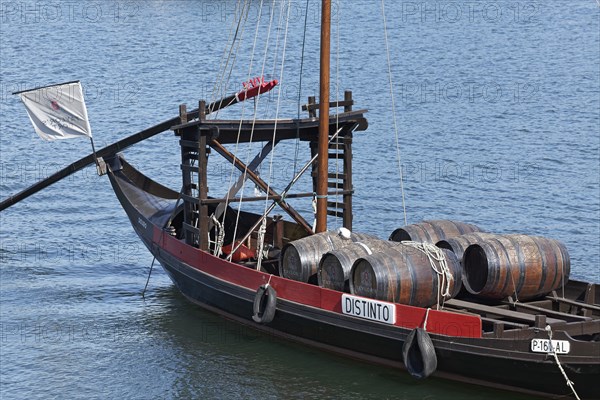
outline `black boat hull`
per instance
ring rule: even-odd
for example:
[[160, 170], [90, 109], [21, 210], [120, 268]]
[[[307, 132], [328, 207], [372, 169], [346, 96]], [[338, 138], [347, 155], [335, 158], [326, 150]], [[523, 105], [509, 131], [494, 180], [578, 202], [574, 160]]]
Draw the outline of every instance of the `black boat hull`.
[[[318, 308], [279, 297], [274, 320], [266, 325], [253, 322], [253, 304], [257, 285], [242, 285], [209, 274], [211, 267], [239, 269], [240, 273], [248, 273], [248, 268], [231, 263], [206, 253], [200, 253], [192, 265], [184, 260], [183, 250], [178, 251], [166, 244], [177, 240], [163, 235], [157, 221], [162, 221], [173, 210], [173, 206], [151, 212], [147, 210], [138, 210], [139, 196], [166, 195], [162, 187], [154, 190], [150, 179], [142, 185], [147, 191], [135, 189], [131, 179], [121, 173], [117, 164], [109, 176], [114, 189], [136, 232], [149, 250], [161, 264], [181, 293], [194, 303], [223, 316], [269, 334], [289, 339], [342, 355], [403, 370], [402, 347], [411, 329], [376, 322]], [[572, 393], [554, 360], [549, 355], [528, 352], [531, 336], [513, 339], [455, 337], [430, 333], [436, 352], [438, 367], [433, 376], [552, 398], [572, 397]], [[561, 357], [563, 364], [581, 397], [585, 399], [598, 399], [597, 381], [600, 376], [600, 365], [593, 355], [587, 358]], [[600, 343], [592, 351], [600, 351]], [[540, 332], [540, 337], [546, 337], [544, 332]], [[173, 191], [167, 197], [173, 199]], [[264, 274], [251, 270], [256, 274]]]

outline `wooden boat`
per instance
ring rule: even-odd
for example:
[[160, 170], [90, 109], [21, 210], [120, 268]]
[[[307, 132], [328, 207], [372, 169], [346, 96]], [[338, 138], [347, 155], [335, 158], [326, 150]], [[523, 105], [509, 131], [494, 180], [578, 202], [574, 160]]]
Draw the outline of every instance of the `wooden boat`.
[[[547, 344], [549, 325], [553, 340], [570, 343], [569, 354], [560, 354], [560, 364], [583, 399], [598, 398], [596, 380], [600, 373], [600, 285], [570, 280], [564, 288], [564, 297], [555, 292], [529, 302], [499, 302], [492, 305], [470, 299], [451, 299], [439, 310], [393, 303], [395, 322], [391, 324], [348, 313], [344, 309], [348, 294], [279, 276], [278, 258], [265, 258], [263, 271], [256, 270], [256, 261], [233, 262], [214, 255], [195, 241], [202, 230], [194, 227], [185, 207], [196, 208], [191, 214], [209, 216], [224, 199], [196, 198], [162, 186], [136, 170], [119, 155], [107, 159], [110, 181], [136, 232], [149, 250], [161, 264], [180, 291], [191, 301], [228, 318], [266, 332], [336, 353], [397, 368], [406, 368], [403, 356], [403, 346], [409, 334], [427, 321], [427, 330], [434, 348], [437, 368], [433, 375], [472, 383], [557, 398], [572, 395], [560, 368], [549, 351], [532, 351], [532, 345]], [[173, 126], [181, 141], [184, 162], [180, 168], [186, 171], [186, 152], [195, 147], [202, 158], [202, 149], [221, 151], [220, 143], [212, 136], [216, 131], [225, 143], [230, 141], [239, 121], [199, 120]], [[282, 245], [308, 234], [302, 224], [274, 218], [266, 222], [266, 242]], [[313, 117], [297, 121], [281, 121], [276, 141], [295, 136], [294, 126], [300, 127], [300, 137], [311, 143], [318, 138], [317, 122]], [[255, 302], [263, 293], [265, 284], [275, 290], [276, 298], [271, 322], [256, 317]], [[349, 143], [352, 129], [366, 127], [362, 111], [340, 113], [338, 123], [344, 126], [341, 137]], [[248, 231], [252, 233], [250, 249], [255, 247], [261, 214], [240, 214], [239, 239]], [[255, 137], [272, 133], [273, 121], [255, 121]], [[227, 226], [225, 243], [233, 243], [234, 226]], [[235, 211], [230, 208], [226, 211], [235, 219]]]
[[[467, 292], [432, 306], [418, 306], [364, 297], [320, 286], [313, 280], [301, 281], [283, 277], [281, 251], [288, 245], [304, 238], [316, 237], [325, 233], [327, 214], [341, 219], [348, 233], [352, 231], [352, 140], [354, 132], [367, 129], [366, 110], [354, 110], [351, 93], [347, 92], [343, 101], [329, 103], [328, 29], [323, 34], [321, 92], [319, 105], [312, 100], [305, 106], [308, 118], [281, 120], [218, 120], [205, 117], [215, 108], [201, 101], [199, 109], [188, 113], [185, 106], [180, 107], [179, 116], [97, 152], [101, 172], [106, 174], [135, 231], [178, 288], [190, 301], [227, 318], [265, 332], [328, 351], [393, 368], [406, 369], [417, 378], [434, 376], [553, 398], [579, 396], [584, 399], [600, 398], [596, 380], [600, 375], [600, 289], [599, 284], [559, 279], [557, 289], [519, 302], [517, 298], [481, 299]], [[182, 189], [174, 190], [157, 183], [130, 166], [118, 150], [170, 128], [181, 146]], [[312, 158], [284, 191], [277, 193], [255, 171], [277, 143], [296, 139], [306, 143]], [[250, 178], [266, 195], [249, 198], [234, 197], [240, 184], [233, 185], [224, 199], [208, 197], [208, 155], [212, 152], [219, 154], [243, 173], [239, 183]], [[93, 161], [90, 155], [33, 188], [2, 203], [2, 209]], [[315, 229], [285, 199], [314, 198], [317, 203], [317, 220]], [[264, 145], [251, 163], [245, 164], [225, 145], [253, 141]], [[236, 210], [229, 205], [238, 202], [269, 201], [273, 203], [264, 215]], [[291, 186], [300, 174], [309, 169], [313, 175], [313, 188], [305, 193], [290, 193]], [[327, 164], [328, 157], [337, 157], [344, 163], [343, 174], [330, 174]], [[270, 214], [276, 204], [289, 215], [290, 221]], [[329, 106], [344, 108], [343, 112], [330, 116]], [[341, 203], [326, 201], [328, 196], [341, 196]], [[326, 4], [323, 15], [326, 30], [328, 14]], [[435, 292], [441, 290], [439, 278]]]

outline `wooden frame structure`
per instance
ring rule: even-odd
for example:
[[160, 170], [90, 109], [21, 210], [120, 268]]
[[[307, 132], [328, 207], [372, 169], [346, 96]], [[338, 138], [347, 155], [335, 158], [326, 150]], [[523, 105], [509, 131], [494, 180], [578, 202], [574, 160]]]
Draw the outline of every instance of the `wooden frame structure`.
[[[313, 160], [318, 153], [319, 122], [315, 112], [321, 106], [311, 97], [303, 109], [309, 113], [309, 117], [304, 119], [243, 121], [235, 120], [208, 120], [205, 112], [198, 113], [197, 119], [189, 121], [185, 105], [179, 106], [180, 123], [171, 129], [180, 137], [181, 155], [181, 166], [183, 177], [181, 198], [183, 202], [184, 216], [183, 229], [186, 243], [204, 250], [209, 250], [209, 236], [212, 225], [208, 209], [209, 204], [218, 204], [216, 214], [218, 218], [228, 203], [271, 200], [275, 202], [308, 234], [314, 233], [311, 224], [285, 200], [289, 198], [316, 197], [318, 183], [316, 162], [312, 164], [313, 187], [311, 192], [283, 194], [277, 192], [256, 173], [260, 164], [280, 141], [295, 139], [308, 142]], [[328, 150], [325, 158], [342, 160], [342, 171], [327, 171], [327, 196], [342, 196], [342, 201], [327, 201], [327, 215], [341, 218], [344, 227], [352, 230], [352, 137], [355, 130], [365, 130], [368, 124], [363, 116], [366, 110], [352, 111], [352, 92], [346, 91], [343, 101], [329, 103], [329, 107], [343, 107], [343, 112], [329, 117], [329, 137]], [[208, 197], [208, 157], [213, 151], [227, 160], [241, 172], [242, 176], [228, 191], [228, 196], [218, 199]], [[252, 137], [254, 142], [267, 142], [250, 163], [246, 164], [223, 145], [234, 143], [249, 143]], [[263, 196], [249, 197], [241, 199], [235, 196], [246, 179], [251, 181], [264, 192]], [[199, 110], [206, 110], [205, 101], [200, 101]]]

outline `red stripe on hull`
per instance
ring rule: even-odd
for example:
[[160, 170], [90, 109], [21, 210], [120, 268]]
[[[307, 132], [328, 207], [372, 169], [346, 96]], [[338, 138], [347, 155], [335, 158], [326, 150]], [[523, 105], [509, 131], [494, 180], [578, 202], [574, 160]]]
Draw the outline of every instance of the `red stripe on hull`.
[[[342, 314], [341, 297], [343, 293], [300, 282], [290, 280], [244, 267], [213, 256], [200, 250], [187, 245], [179, 240], [155, 228], [153, 242], [167, 252], [189, 265], [212, 276], [242, 287], [255, 291], [260, 285], [268, 283], [276, 290], [279, 298], [317, 308]], [[430, 310], [428, 316], [427, 309], [400, 304], [396, 304], [396, 326], [411, 329], [418, 327], [423, 327], [427, 315], [427, 332], [458, 337], [480, 338], [482, 331], [481, 319], [477, 316], [466, 315], [446, 311]]]

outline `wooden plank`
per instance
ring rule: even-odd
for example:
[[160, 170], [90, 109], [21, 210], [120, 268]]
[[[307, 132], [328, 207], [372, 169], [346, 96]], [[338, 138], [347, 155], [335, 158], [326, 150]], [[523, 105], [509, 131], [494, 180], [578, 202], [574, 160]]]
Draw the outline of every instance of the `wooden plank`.
[[570, 305], [577, 306], [586, 309], [588, 309], [596, 311], [600, 311], [600, 307], [595, 305], [585, 303], [565, 298], [559, 297], [555, 295], [556, 296], [546, 296], [546, 299], [552, 300], [552, 301], [564, 303]]
[[344, 93], [344, 102], [348, 104], [344, 105], [344, 112], [348, 112], [352, 111], [352, 107], [354, 104], [353, 98], [352, 95], [352, 91], [348, 90], [347, 89]]
[[[192, 194], [194, 182], [192, 180], [192, 175], [193, 171], [191, 165], [193, 159], [188, 152], [181, 152], [181, 164], [183, 188], [181, 195], [183, 200], [183, 207], [184, 219], [183, 223], [184, 233], [184, 239], [187, 245], [194, 245], [195, 237], [199, 232], [195, 232], [196, 228], [189, 224], [194, 218], [194, 212], [197, 207], [190, 199], [195, 199], [190, 195]], [[186, 123], [187, 119], [186, 106], [183, 104], [179, 106], [180, 119], [180, 123]]]
[[308, 97], [308, 103], [306, 109], [303, 106], [303, 111], [308, 111], [309, 113], [309, 117], [314, 118], [316, 118], [316, 109], [319, 107], [313, 107], [311, 106], [316, 105], [316, 100], [315, 96], [312, 96]]
[[[354, 105], [354, 101], [352, 100], [343, 100], [341, 101], [333, 101], [329, 102], [329, 107], [332, 108], [340, 107], [344, 107], [345, 109]], [[311, 111], [319, 109], [319, 104], [317, 103], [311, 103], [303, 105], [302, 106], [302, 110], [305, 111]]]
[[[445, 302], [445, 305], [455, 308], [460, 308], [479, 313], [482, 313], [489, 317], [489, 315], [493, 315], [511, 320], [520, 321], [524, 321], [533, 324], [535, 323], [535, 315], [491, 306], [454, 299], [452, 299]], [[567, 323], [563, 319], [547, 318], [547, 322], [552, 325], [552, 324]]]
[[[283, 200], [281, 195], [276, 196], [266, 196], [246, 197], [240, 198], [236, 197], [226, 198], [209, 198], [200, 202], [203, 204], [222, 204], [226, 202], [232, 203], [239, 202], [265, 201], [266, 200], [279, 201]], [[287, 194], [284, 199], [301, 198], [306, 198], [315, 196], [313, 192], [307, 192], [303, 193], [299, 193]], [[346, 195], [349, 193], [346, 191], [329, 191], [327, 196]], [[339, 203], [339, 208], [343, 208], [343, 203]], [[334, 202], [329, 204], [335, 204]]]
[[344, 214], [342, 211], [329, 210], [328, 208], [327, 213], [327, 215], [336, 217], [341, 218], [343, 218]]
[[[241, 128], [241, 132], [253, 130], [252, 142], [264, 142], [271, 141], [276, 128], [275, 140], [298, 140], [307, 141], [316, 140], [318, 136], [318, 121], [311, 119], [294, 120], [290, 119], [282, 120], [242, 120], [215, 120], [211, 119], [203, 123], [197, 120], [191, 121], [184, 125], [171, 127], [181, 135], [184, 131], [199, 135], [200, 127], [205, 131], [218, 132], [218, 139], [221, 144], [248, 143], [251, 139], [249, 134], [238, 137]], [[350, 135], [352, 130], [367, 130], [368, 124], [363, 115], [367, 110], [359, 110], [341, 114], [338, 121], [333, 117], [329, 119], [330, 129], [333, 133], [337, 127], [342, 128], [339, 137]]]
[[533, 311], [537, 313], [556, 318], [564, 320], [568, 322], [577, 321], [587, 321], [592, 320], [592, 318], [584, 316], [577, 315], [551, 310], [541, 307], [524, 303], [514, 303], [504, 302], [504, 304], [509, 304], [512, 308], [513, 306], [517, 312], [520, 309]]
[[597, 304], [596, 301], [596, 288], [598, 285], [591, 283], [590, 282], [587, 286], [585, 296], [584, 295], [586, 304], [591, 304], [589, 305]]
[[183, 164], [181, 166], [182, 171], [183, 171], [186, 173], [191, 173], [189, 172], [198, 173], [199, 171], [199, 167], [195, 165], [191, 165]]
[[[227, 202], [231, 204], [239, 202], [249, 202], [270, 200], [273, 201], [282, 201], [282, 195], [278, 195], [276, 196], [261, 196], [245, 197], [241, 198], [237, 197], [223, 198], [210, 198], [202, 201], [201, 204], [223, 204]], [[314, 195], [311, 191], [310, 193], [304, 193], [290, 194], [285, 197], [286, 199], [293, 198], [304, 198], [311, 197]]]
[[191, 196], [187, 194], [181, 193], [183, 194], [180, 194], [182, 200], [188, 203], [196, 204], [196, 205], [200, 203], [200, 201], [198, 198]]
[[519, 323], [515, 322], [507, 321], [500, 321], [496, 319], [485, 317], [480, 317], [482, 321], [483, 322], [487, 322], [493, 324], [499, 324], [503, 325], [505, 329], [526, 329], [530, 327], [528, 324]]
[[183, 229], [192, 233], [196, 235], [198, 235], [200, 234], [200, 230], [197, 228], [189, 224], [184, 222], [182, 226], [183, 226]]
[[198, 142], [196, 141], [181, 139], [179, 141], [180, 147], [185, 148], [192, 152], [197, 152], [198, 144]]
[[328, 202], [327, 205], [329, 208], [336, 209], [336, 208], [339, 209], [343, 210], [345, 207], [346, 206], [342, 203], [336, 202]]
[[[329, 179], [334, 179], [345, 180], [347, 177], [345, 173], [329, 173], [328, 176]], [[311, 172], [311, 176], [315, 177], [316, 176], [316, 172]]]

